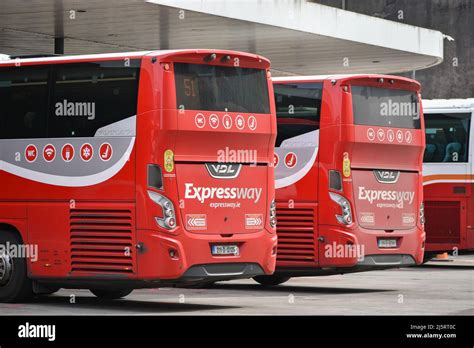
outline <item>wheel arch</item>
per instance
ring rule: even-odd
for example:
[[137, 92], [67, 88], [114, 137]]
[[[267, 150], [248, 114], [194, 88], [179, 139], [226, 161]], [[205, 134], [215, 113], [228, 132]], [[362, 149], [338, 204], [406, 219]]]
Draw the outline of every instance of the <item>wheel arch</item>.
[[26, 225], [27, 227], [26, 222], [16, 222], [4, 221], [0, 221], [0, 233], [7, 231], [15, 234], [20, 238], [22, 243], [25, 243], [27, 240]]

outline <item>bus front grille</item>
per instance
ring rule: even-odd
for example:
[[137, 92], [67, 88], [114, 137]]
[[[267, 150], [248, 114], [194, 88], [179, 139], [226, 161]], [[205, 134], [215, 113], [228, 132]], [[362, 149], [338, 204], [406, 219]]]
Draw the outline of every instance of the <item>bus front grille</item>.
[[282, 266], [314, 266], [316, 261], [315, 246], [315, 241], [314, 218], [315, 212], [313, 208], [281, 208], [277, 206], [277, 230], [278, 240], [277, 263]]
[[81, 273], [120, 274], [130, 274], [134, 273], [133, 232], [133, 227], [132, 211], [125, 209], [72, 209], [70, 212], [70, 227], [71, 273], [78, 275]]

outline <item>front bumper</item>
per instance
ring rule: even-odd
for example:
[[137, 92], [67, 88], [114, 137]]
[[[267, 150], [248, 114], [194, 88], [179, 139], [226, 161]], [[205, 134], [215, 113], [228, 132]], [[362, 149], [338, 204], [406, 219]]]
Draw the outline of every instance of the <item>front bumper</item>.
[[[424, 230], [417, 227], [405, 230], [396, 230], [392, 232], [386, 232], [382, 230], [371, 230], [359, 228], [356, 236], [358, 243], [364, 246], [364, 259], [357, 263], [364, 265], [375, 265], [382, 264], [398, 266], [412, 265], [411, 261], [408, 261], [407, 257], [413, 260], [413, 264], [421, 264], [423, 260], [425, 240], [425, 234]], [[379, 248], [378, 243], [378, 238], [392, 238], [397, 239], [397, 248]]]
[[[402, 266], [411, 264], [405, 258], [397, 259], [400, 255], [405, 255], [409, 256], [413, 259], [415, 264], [421, 264], [423, 260], [425, 236], [423, 229], [416, 227], [410, 229], [387, 232], [383, 230], [371, 230], [362, 228], [358, 226], [350, 230], [328, 225], [321, 225], [319, 231], [319, 235], [324, 241], [319, 243], [319, 265], [322, 267], [350, 267], [360, 264], [367, 266], [382, 263], [391, 263], [395, 266]], [[396, 239], [398, 246], [391, 248], [380, 248], [377, 241], [380, 239]], [[355, 249], [356, 253], [328, 253], [333, 249], [346, 246], [353, 245]]]
[[251, 278], [258, 275], [265, 275], [265, 272], [258, 263], [224, 263], [220, 264], [215, 264], [195, 265], [188, 269], [179, 280], [184, 282], [189, 281], [198, 281], [205, 280], [214, 281], [232, 279]]
[[416, 265], [416, 262], [412, 255], [394, 254], [385, 255], [368, 255], [364, 256], [364, 259], [358, 262], [357, 266], [373, 268], [399, 267], [403, 267]]
[[[276, 273], [288, 276], [303, 276], [339, 274], [388, 268], [405, 267], [423, 263], [425, 232], [417, 226], [411, 229], [388, 232], [381, 230], [369, 230], [357, 227], [350, 230], [330, 225], [320, 225], [315, 240], [315, 258], [313, 262], [292, 263], [279, 260]], [[397, 248], [378, 248], [378, 238], [397, 238]]]
[[[263, 230], [252, 233], [238, 234], [228, 237], [182, 231], [177, 235], [173, 235], [155, 231], [137, 230], [137, 241], [143, 245], [142, 250], [137, 253], [137, 278], [145, 280], [164, 280], [169, 281], [176, 280], [177, 282], [211, 280], [226, 280], [244, 278], [250, 278], [256, 275], [271, 274], [275, 271], [277, 238], [276, 234]], [[214, 256], [211, 252], [211, 244], [239, 244], [240, 254], [235, 256]], [[174, 251], [174, 257], [170, 257], [170, 250]]]

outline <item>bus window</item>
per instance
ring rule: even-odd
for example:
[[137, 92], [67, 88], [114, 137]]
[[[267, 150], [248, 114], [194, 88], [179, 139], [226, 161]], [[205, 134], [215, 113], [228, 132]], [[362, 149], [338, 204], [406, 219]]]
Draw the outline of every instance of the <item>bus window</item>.
[[470, 121], [470, 113], [455, 113], [451, 114], [433, 113], [425, 113], [426, 143], [426, 148], [424, 158], [424, 163], [449, 162], [467, 162], [468, 156], [468, 148]]
[[139, 60], [132, 60], [125, 66], [123, 60], [117, 61], [93, 62], [55, 65], [53, 101], [48, 126], [48, 136], [57, 138], [66, 137], [91, 137], [96, 133], [97, 129], [137, 114], [137, 105], [139, 70], [140, 64]]
[[48, 67], [15, 67], [3, 69], [0, 78], [0, 138], [5, 139], [18, 139], [41, 138], [46, 136], [47, 89]]
[[174, 63], [177, 103], [178, 109], [216, 111], [239, 112], [246, 112], [268, 114], [270, 109], [268, 95], [268, 87], [266, 83], [266, 73], [263, 69], [240, 68], [199, 64]]
[[353, 106], [354, 124], [401, 128], [420, 129], [420, 118], [418, 97], [416, 93], [412, 91], [354, 85], [351, 88]]
[[284, 140], [289, 139], [319, 129], [322, 93], [322, 83], [300, 83], [296, 84], [274, 84], [274, 91], [278, 122], [278, 132], [276, 146], [279, 147]]

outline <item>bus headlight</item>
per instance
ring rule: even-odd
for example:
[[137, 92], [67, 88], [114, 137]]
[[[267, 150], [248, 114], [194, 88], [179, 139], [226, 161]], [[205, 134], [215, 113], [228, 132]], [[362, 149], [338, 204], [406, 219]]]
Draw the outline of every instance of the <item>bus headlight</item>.
[[425, 223], [424, 205], [423, 201], [420, 205], [419, 216], [421, 226], [422, 225], [426, 224]]
[[270, 226], [273, 228], [275, 228], [277, 223], [276, 214], [276, 205], [275, 200], [272, 200], [272, 202], [270, 208]]
[[152, 191], [148, 191], [148, 194], [151, 200], [162, 208], [163, 213], [163, 217], [155, 217], [155, 220], [159, 226], [165, 229], [171, 230], [176, 227], [176, 216], [173, 204], [169, 199], [162, 195], [156, 192]]
[[337, 214], [335, 215], [338, 222], [344, 225], [349, 225], [353, 222], [352, 215], [351, 206], [349, 201], [347, 199], [340, 195], [332, 192], [329, 192], [330, 198], [341, 207], [342, 213], [342, 215]]

